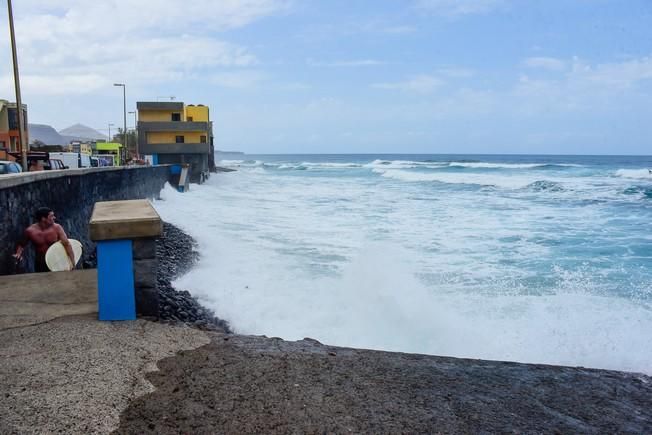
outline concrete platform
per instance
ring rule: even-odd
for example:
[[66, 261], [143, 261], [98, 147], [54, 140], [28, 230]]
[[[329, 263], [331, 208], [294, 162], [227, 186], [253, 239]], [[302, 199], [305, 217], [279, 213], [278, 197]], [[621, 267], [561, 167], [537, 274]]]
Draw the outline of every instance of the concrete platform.
[[90, 238], [94, 240], [130, 239], [148, 237], [159, 237], [162, 233], [162, 222], [158, 214], [147, 200], [126, 200], [124, 201], [108, 201], [95, 203], [89, 226]]
[[7, 276], [0, 276], [0, 330], [8, 329], [46, 322], [59, 317], [73, 315], [97, 313], [97, 271], [94, 269], [65, 272], [38, 273]]

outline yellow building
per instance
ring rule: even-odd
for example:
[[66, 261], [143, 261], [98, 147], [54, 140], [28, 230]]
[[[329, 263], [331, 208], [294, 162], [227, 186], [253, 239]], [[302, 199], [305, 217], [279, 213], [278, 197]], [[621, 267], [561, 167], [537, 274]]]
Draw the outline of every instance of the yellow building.
[[138, 116], [138, 140], [139, 154], [151, 156], [153, 164], [190, 164], [190, 177], [192, 182], [203, 182], [208, 176], [210, 170], [214, 165], [212, 127], [209, 114], [209, 107], [202, 105], [186, 105], [181, 102], [137, 102]]

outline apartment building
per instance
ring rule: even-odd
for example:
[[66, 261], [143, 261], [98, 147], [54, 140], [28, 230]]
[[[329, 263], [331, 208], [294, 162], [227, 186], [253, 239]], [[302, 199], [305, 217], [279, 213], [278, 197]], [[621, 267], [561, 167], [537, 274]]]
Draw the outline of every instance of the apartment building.
[[151, 161], [155, 164], [190, 164], [190, 182], [202, 183], [208, 177], [209, 171], [213, 166], [213, 144], [212, 125], [209, 114], [209, 107], [202, 105], [186, 105], [182, 102], [137, 102], [138, 118], [138, 138], [139, 154], [151, 156]]
[[[11, 152], [22, 152], [19, 141], [18, 120], [17, 103], [10, 103], [9, 101], [0, 99], [0, 151]], [[23, 133], [25, 136], [24, 143], [29, 143], [27, 124], [27, 106], [23, 104]]]

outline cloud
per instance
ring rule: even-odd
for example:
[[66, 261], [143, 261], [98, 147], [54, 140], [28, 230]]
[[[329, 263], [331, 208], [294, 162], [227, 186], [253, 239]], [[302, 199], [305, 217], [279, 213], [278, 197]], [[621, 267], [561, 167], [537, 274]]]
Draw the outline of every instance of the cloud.
[[[652, 57], [644, 57], [623, 62], [616, 62], [597, 64], [591, 64], [576, 57], [568, 61], [558, 60], [559, 64], [567, 66], [564, 73], [553, 78], [534, 78], [527, 75], [522, 75], [513, 89], [513, 95], [520, 97], [524, 97], [545, 103], [563, 109], [594, 108], [599, 105], [610, 106], [610, 102], [628, 92], [637, 93], [637, 89], [645, 83], [652, 81]], [[548, 69], [557, 62], [550, 63], [546, 60], [543, 64], [548, 64]], [[537, 60], [536, 64], [542, 64]]]
[[209, 78], [210, 83], [219, 86], [228, 88], [245, 89], [253, 88], [260, 84], [266, 78], [263, 73], [256, 71], [232, 71], [230, 72], [223, 72], [214, 74]]
[[420, 75], [412, 76], [404, 81], [389, 83], [376, 83], [372, 85], [372, 87], [381, 89], [396, 90], [418, 93], [428, 93], [432, 92], [445, 83], [440, 79], [431, 75], [422, 74]]
[[381, 30], [385, 33], [392, 34], [404, 34], [413, 33], [417, 31], [418, 30], [417, 28], [413, 26], [404, 25], [400, 25], [398, 26], [390, 26], [386, 27]]
[[452, 78], [469, 78], [474, 76], [475, 72], [471, 69], [455, 67], [445, 67], [437, 69], [437, 73], [444, 76]]
[[92, 2], [80, 0], [24, 0], [15, 9], [16, 29], [24, 91], [28, 94], [90, 93], [115, 81], [125, 81], [134, 86], [173, 81], [195, 79], [213, 67], [232, 68], [250, 67], [260, 63], [247, 48], [224, 41], [221, 32], [246, 25], [270, 15], [285, 12], [289, 6], [288, 0], [234, 0], [181, 2], [170, 0], [142, 0], [135, 2], [124, 0], [109, 0], [101, 2]]
[[316, 61], [312, 59], [308, 59], [307, 62], [308, 65], [314, 67], [363, 67], [383, 65], [385, 64], [385, 62], [372, 59], [345, 60], [334, 61], [330, 62], [324, 62]]
[[566, 69], [566, 65], [564, 61], [555, 58], [547, 57], [531, 57], [524, 60], [523, 64], [530, 68], [537, 69], [543, 69], [551, 71], [562, 71]]
[[505, 5], [505, 0], [417, 0], [416, 7], [422, 10], [439, 15], [451, 16], [475, 14], [480, 14], [489, 12]]

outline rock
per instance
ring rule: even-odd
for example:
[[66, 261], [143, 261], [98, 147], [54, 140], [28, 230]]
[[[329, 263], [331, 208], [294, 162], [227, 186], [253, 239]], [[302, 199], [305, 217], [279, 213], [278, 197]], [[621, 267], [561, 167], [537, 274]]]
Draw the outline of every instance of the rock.
[[166, 321], [182, 322], [194, 327], [221, 332], [232, 333], [227, 322], [216, 317], [213, 311], [204, 307], [186, 290], [180, 291], [173, 288], [171, 284], [172, 280], [189, 271], [199, 258], [199, 254], [196, 250], [197, 242], [174, 225], [163, 222], [163, 236], [157, 240], [156, 250], [159, 263], [157, 273], [157, 279], [159, 295], [159, 315], [161, 320]]

